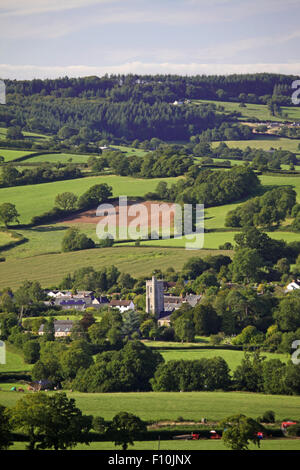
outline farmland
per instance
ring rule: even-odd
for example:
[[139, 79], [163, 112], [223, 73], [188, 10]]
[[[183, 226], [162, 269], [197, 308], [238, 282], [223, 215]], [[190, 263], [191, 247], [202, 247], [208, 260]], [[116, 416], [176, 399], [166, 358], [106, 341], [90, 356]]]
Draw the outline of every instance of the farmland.
[[281, 122], [287, 120], [294, 120], [292, 121], [300, 120], [300, 111], [298, 107], [290, 106], [282, 106], [282, 112], [285, 117], [272, 116], [269, 111], [266, 105], [260, 104], [245, 103], [245, 107], [240, 107], [238, 102], [231, 102], [208, 100], [193, 100], [192, 102], [196, 104], [206, 103], [207, 104], [213, 104], [224, 108], [225, 113], [232, 113], [234, 112], [241, 113], [241, 115], [238, 119], [242, 121], [246, 121], [250, 119], [254, 119], [262, 121], [272, 121]]
[[0, 189], [0, 198], [1, 202], [10, 202], [15, 204], [20, 214], [20, 222], [23, 224], [28, 224], [33, 216], [39, 215], [53, 208], [56, 195], [63, 192], [68, 191], [74, 192], [76, 195], [80, 195], [93, 185], [105, 183], [112, 186], [114, 198], [121, 195], [134, 196], [142, 196], [148, 192], [154, 190], [159, 181], [165, 181], [170, 185], [178, 179], [176, 178], [168, 178], [140, 179], [134, 178], [109, 175], [107, 176], [96, 176], [70, 180], [24, 186], [4, 188]]
[[[167, 248], [127, 247], [113, 247], [103, 249], [83, 250], [78, 252], [49, 254], [33, 256], [25, 258], [18, 258], [9, 260], [4, 263], [0, 263], [0, 280], [1, 284], [13, 288], [17, 287], [25, 280], [39, 280], [42, 286], [46, 286], [58, 284], [65, 275], [73, 272], [83, 266], [92, 266], [96, 269], [98, 269], [115, 264], [121, 272], [128, 272], [135, 276], [149, 275], [155, 269], [160, 269], [164, 270], [168, 267], [176, 266], [180, 270], [188, 258], [195, 256], [195, 250], [188, 251], [182, 248], [175, 248], [171, 250]], [[212, 253], [216, 253], [216, 250], [202, 250], [201, 255], [205, 256]], [[225, 250], [223, 253], [228, 254]]]
[[[271, 409], [276, 413], [276, 420], [292, 419], [300, 420], [300, 398], [296, 396], [285, 396], [260, 394], [245, 392], [186, 392], [182, 393], [172, 392], [163, 392], [99, 393], [88, 394], [77, 392], [67, 392], [68, 396], [75, 399], [77, 405], [84, 413], [111, 419], [119, 411], [124, 410], [138, 415], [141, 419], [153, 422], [157, 421], [176, 420], [181, 415], [185, 420], [200, 421], [204, 417], [211, 421], [218, 421], [231, 414], [242, 413], [255, 418], [263, 414], [266, 410]], [[12, 406], [20, 396], [16, 393], [0, 391], [0, 403], [6, 406]]]

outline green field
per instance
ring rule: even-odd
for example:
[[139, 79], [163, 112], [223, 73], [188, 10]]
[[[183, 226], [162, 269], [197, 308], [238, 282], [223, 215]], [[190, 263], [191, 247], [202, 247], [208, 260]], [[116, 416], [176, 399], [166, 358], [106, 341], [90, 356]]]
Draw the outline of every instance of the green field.
[[[180, 450], [199, 451], [207, 451], [230, 450], [224, 446], [222, 440], [217, 440], [201, 439], [199, 440], [160, 440], [160, 442], [156, 441], [136, 441], [133, 446], [135, 447], [129, 446], [128, 450], [132, 452], [143, 450], [157, 451], [158, 449], [172, 451]], [[275, 451], [278, 450], [300, 450], [300, 440], [296, 438], [294, 439], [289, 439], [284, 438], [280, 439], [264, 439], [261, 443], [259, 448], [253, 445], [249, 445], [249, 450]], [[113, 442], [93, 442], [89, 445], [80, 444], [76, 446], [75, 450], [87, 450], [98, 451], [105, 450], [120, 451], [120, 447], [116, 447]], [[14, 445], [8, 450], [25, 450], [25, 443], [21, 442], [15, 442]], [[204, 454], [192, 456], [200, 460]]]
[[[298, 148], [298, 144], [300, 143], [300, 139], [289, 139], [284, 137], [280, 137], [273, 135], [268, 136], [264, 135], [255, 135], [255, 138], [250, 140], [231, 140], [225, 141], [226, 145], [230, 148], [239, 148], [243, 150], [249, 147], [253, 149], [261, 149], [265, 150], [276, 149], [281, 149], [293, 152], [299, 156], [300, 152]], [[218, 147], [221, 141], [212, 142], [212, 148]]]
[[[204, 349], [171, 349], [159, 350], [166, 362], [173, 360], [198, 360], [204, 358], [210, 358], [218, 356], [222, 357], [227, 363], [232, 373], [236, 369], [241, 362], [244, 356], [244, 352], [243, 351], [220, 349]], [[272, 353], [262, 353], [262, 356], [266, 356], [266, 360], [273, 359], [279, 359], [283, 362], [287, 362], [290, 358], [289, 355], [278, 354]]]
[[[114, 247], [108, 248], [86, 250], [76, 252], [40, 255], [23, 258], [11, 259], [0, 264], [0, 285], [15, 288], [21, 284], [24, 280], [39, 280], [42, 286], [49, 287], [60, 283], [63, 277], [81, 267], [86, 266], [91, 266], [99, 270], [105, 266], [116, 265], [121, 272], [127, 272], [134, 276], [139, 276], [150, 275], [154, 269], [160, 269], [163, 271], [170, 267], [180, 270], [188, 259], [195, 256], [206, 256], [210, 254], [216, 254], [215, 250], [204, 250], [197, 252], [192, 250], [178, 249], [131, 247]], [[231, 254], [227, 251], [218, 251], [218, 253]]]
[[142, 196], [148, 192], [153, 191], [157, 185], [159, 181], [165, 181], [170, 185], [178, 179], [176, 178], [167, 178], [141, 179], [110, 175], [108, 176], [97, 176], [47, 183], [33, 185], [4, 188], [0, 188], [0, 203], [9, 202], [15, 204], [17, 209], [20, 214], [20, 222], [23, 224], [28, 224], [33, 216], [39, 215], [53, 208], [56, 195], [60, 193], [68, 191], [73, 192], [78, 195], [82, 194], [93, 185], [105, 183], [112, 186], [114, 198], [121, 195], [134, 196]]
[[[36, 141], [41, 140], [45, 140], [49, 139], [49, 137], [43, 134], [25, 131], [22, 131], [23, 134], [25, 138], [30, 138], [30, 140], [34, 140]], [[0, 128], [0, 139], [4, 139], [6, 138], [7, 128], [1, 127]]]
[[[67, 392], [68, 396], [76, 400], [76, 404], [84, 413], [103, 417], [108, 420], [121, 410], [137, 414], [141, 419], [152, 422], [170, 420], [176, 420], [180, 416], [187, 420], [200, 421], [204, 416], [210, 421], [218, 421], [232, 414], [242, 413], [253, 418], [260, 416], [267, 410], [274, 410], [277, 420], [291, 419], [300, 420], [300, 396], [291, 396], [258, 394], [247, 392], [142, 392], [116, 393], [97, 393], [91, 394], [76, 392]], [[20, 397], [19, 393], [0, 391], [0, 403], [5, 406], [13, 406]]]
[[199, 104], [215, 104], [217, 107], [220, 106], [224, 107], [224, 111], [220, 111], [227, 113], [238, 112], [242, 115], [237, 119], [245, 121], [253, 118], [258, 119], [261, 121], [272, 121], [281, 122], [286, 120], [295, 121], [300, 119], [300, 107], [292, 106], [282, 106], [281, 108], [283, 114], [287, 114], [287, 117], [282, 117], [272, 116], [268, 109], [267, 105], [246, 103], [246, 107], [240, 107], [238, 103], [221, 101], [207, 100], [192, 100], [192, 103]]
[[15, 150], [6, 149], [0, 148], [0, 156], [3, 156], [5, 162], [11, 162], [15, 160], [17, 158], [27, 155], [29, 155], [33, 153], [33, 151]]
[[31, 370], [32, 366], [33, 365], [27, 364], [25, 363], [22, 356], [22, 353], [15, 348], [13, 346], [6, 343], [6, 363], [4, 364], [0, 364], [0, 372], [9, 373], [27, 372]]
[[44, 162], [53, 163], [64, 163], [66, 164], [70, 162], [75, 163], [87, 163], [88, 159], [92, 156], [87, 154], [86, 155], [82, 155], [65, 153], [48, 153], [50, 154], [45, 154], [37, 156], [30, 157], [30, 156], [25, 160], [31, 163], [46, 163]]

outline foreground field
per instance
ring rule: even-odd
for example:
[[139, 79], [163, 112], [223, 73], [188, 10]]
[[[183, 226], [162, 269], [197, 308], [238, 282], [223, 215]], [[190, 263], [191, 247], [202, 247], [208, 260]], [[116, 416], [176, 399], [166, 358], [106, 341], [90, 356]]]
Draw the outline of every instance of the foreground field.
[[[133, 452], [143, 450], [157, 451], [158, 449], [164, 451], [164, 450], [173, 451], [179, 450], [200, 451], [220, 451], [229, 450], [223, 444], [222, 440], [214, 440], [202, 439], [197, 441], [185, 440], [160, 440], [160, 442], [156, 441], [136, 441], [133, 447], [129, 446], [128, 450]], [[248, 446], [250, 450], [272, 451], [277, 450], [300, 450], [300, 439], [267, 439], [262, 441], [259, 448], [253, 445]], [[90, 445], [78, 444], [74, 450], [83, 450], [104, 451], [106, 450], [119, 451], [121, 447], [117, 447], [111, 442], [92, 442]], [[25, 443], [21, 442], [16, 442], [9, 450], [25, 450]]]

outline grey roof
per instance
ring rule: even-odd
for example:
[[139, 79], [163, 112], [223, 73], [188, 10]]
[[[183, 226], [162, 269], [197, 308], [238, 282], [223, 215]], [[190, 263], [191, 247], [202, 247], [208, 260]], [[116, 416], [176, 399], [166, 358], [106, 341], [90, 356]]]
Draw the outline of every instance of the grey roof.
[[[55, 320], [54, 323], [54, 327], [55, 333], [58, 332], [70, 332], [73, 326], [73, 321], [69, 320]], [[43, 323], [40, 327], [39, 332], [43, 332], [44, 328], [44, 324]]]

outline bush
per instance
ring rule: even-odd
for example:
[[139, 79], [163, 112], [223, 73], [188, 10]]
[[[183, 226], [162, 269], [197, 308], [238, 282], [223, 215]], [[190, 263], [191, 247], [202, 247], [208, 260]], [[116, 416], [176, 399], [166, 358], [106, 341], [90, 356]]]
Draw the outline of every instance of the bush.
[[288, 436], [292, 436], [299, 437], [300, 435], [300, 423], [298, 423], [296, 424], [291, 426], [287, 428], [287, 434]]
[[267, 410], [263, 415], [262, 418], [262, 422], [267, 423], [274, 423], [275, 421], [275, 412], [271, 410]]
[[106, 428], [107, 426], [105, 421], [104, 418], [97, 416], [98, 417], [94, 417], [92, 423], [92, 428], [97, 432], [103, 434], [106, 432]]
[[93, 240], [89, 238], [84, 234], [80, 233], [78, 229], [76, 228], [71, 228], [69, 229], [68, 229], [62, 241], [62, 252], [66, 252], [75, 251], [93, 248], [95, 247], [95, 244]]

